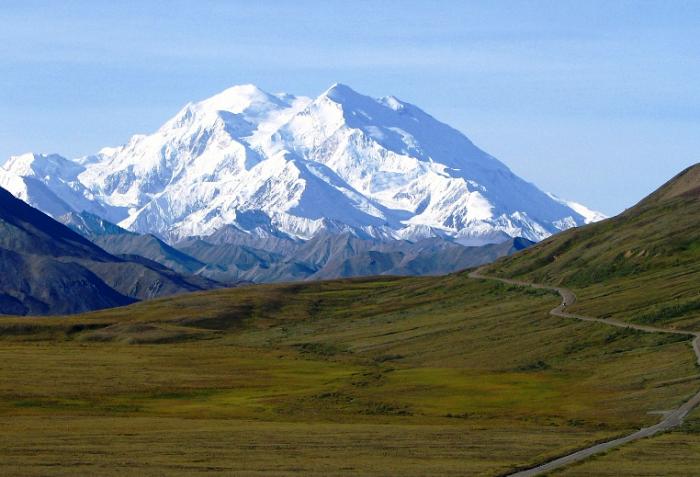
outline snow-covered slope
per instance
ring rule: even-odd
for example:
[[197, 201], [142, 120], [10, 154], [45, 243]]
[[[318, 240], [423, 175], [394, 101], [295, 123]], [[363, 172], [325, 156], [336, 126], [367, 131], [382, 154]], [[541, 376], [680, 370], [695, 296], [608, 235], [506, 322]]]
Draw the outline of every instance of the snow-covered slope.
[[153, 233], [170, 240], [213, 233], [228, 224], [247, 232], [307, 239], [320, 232], [350, 231], [358, 236], [416, 239], [432, 236], [449, 236], [469, 245], [503, 241], [515, 235], [538, 241], [560, 230], [602, 218], [581, 205], [554, 198], [516, 176], [503, 164], [474, 145], [466, 136], [412, 105], [391, 97], [375, 99], [359, 94], [347, 86], [337, 83], [314, 100], [285, 94], [269, 94], [252, 85], [235, 86], [207, 100], [189, 104], [152, 135], [135, 135], [127, 144], [72, 161], [56, 155], [27, 154], [11, 158], [0, 170], [0, 186], [53, 216], [86, 210], [134, 231]]

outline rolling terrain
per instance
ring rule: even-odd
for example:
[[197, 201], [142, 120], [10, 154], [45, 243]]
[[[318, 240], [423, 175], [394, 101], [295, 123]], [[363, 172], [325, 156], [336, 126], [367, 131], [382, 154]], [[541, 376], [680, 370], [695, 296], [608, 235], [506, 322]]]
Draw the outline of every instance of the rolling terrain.
[[675, 407], [696, 389], [695, 362], [689, 341], [681, 337], [611, 329], [607, 325], [564, 320], [547, 314], [559, 299], [551, 292], [476, 281], [463, 273], [440, 277], [364, 279], [246, 287], [191, 294], [65, 318], [0, 318], [1, 358], [9, 364], [0, 369], [0, 413], [7, 425], [0, 447], [0, 467], [4, 475], [61, 475], [67, 465], [103, 475], [203, 474], [213, 469], [250, 475], [311, 475], [396, 474], [494, 475], [513, 471], [656, 422], [659, 417], [648, 413]]

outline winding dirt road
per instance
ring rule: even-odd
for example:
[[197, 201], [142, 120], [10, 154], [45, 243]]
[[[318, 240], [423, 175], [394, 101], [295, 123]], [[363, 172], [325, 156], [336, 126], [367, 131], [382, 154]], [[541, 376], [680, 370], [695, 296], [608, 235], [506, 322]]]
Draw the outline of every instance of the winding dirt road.
[[[700, 404], [700, 391], [678, 408], [665, 414], [663, 420], [652, 426], [641, 429], [629, 435], [595, 445], [558, 458], [532, 468], [511, 474], [511, 477], [528, 477], [542, 474], [587, 458], [591, 456], [639, 439], [645, 438], [673, 428], [679, 426], [690, 411]], [[562, 303], [549, 312], [554, 316], [592, 322], [597, 322], [621, 328], [626, 328], [655, 333], [666, 333], [693, 337], [693, 348], [700, 366], [700, 332], [667, 329], [628, 323], [617, 320], [597, 318], [576, 314], [568, 313], [564, 310], [575, 303], [576, 297], [572, 291], [563, 287], [555, 287], [515, 280], [481, 275], [478, 270], [468, 274], [472, 278], [486, 280], [493, 280], [515, 285], [557, 291], [562, 298]]]

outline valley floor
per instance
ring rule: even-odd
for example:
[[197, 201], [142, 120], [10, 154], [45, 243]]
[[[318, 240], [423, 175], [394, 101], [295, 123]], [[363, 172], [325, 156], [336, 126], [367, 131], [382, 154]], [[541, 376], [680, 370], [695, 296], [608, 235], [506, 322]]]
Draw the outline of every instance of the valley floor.
[[[187, 295], [68, 318], [0, 318], [0, 418], [0, 474], [5, 475], [198, 475], [216, 471], [239, 475], [498, 475], [525, 467], [659, 421], [658, 411], [674, 408], [696, 391], [700, 381], [690, 342], [683, 337], [639, 332], [548, 316], [559, 297], [549, 292], [468, 279], [465, 273], [445, 277], [366, 279], [242, 288]], [[571, 472], [624, 455], [627, 447], [566, 470]], [[650, 445], [693, 430], [686, 429], [630, 445]]]
[[310, 422], [297, 423], [222, 419], [198, 419], [138, 417], [78, 417], [66, 415], [47, 418], [33, 417], [14, 417], [8, 421], [0, 438], [0, 455], [2, 474], [6, 476], [77, 475], [145, 475], [204, 475], [220, 471], [228, 475], [332, 475], [341, 476], [364, 475], [493, 475], [508, 469], [512, 463], [529, 461], [534, 456], [544, 458], [606, 434], [582, 429], [564, 429], [525, 424], [515, 431], [511, 423], [495, 421], [473, 422], [456, 425], [448, 423], [414, 424], [398, 420], [381, 424]]
[[685, 477], [700, 474], [700, 411], [696, 410], [680, 429], [673, 431], [628, 445], [560, 471], [552, 475], [577, 477], [590, 476], [613, 477], [622, 475], [631, 476], [652, 476]]

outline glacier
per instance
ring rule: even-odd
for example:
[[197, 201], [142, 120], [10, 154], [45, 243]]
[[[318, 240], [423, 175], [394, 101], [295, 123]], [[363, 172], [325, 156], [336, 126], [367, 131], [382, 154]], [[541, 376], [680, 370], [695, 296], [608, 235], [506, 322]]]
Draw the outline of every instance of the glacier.
[[0, 187], [53, 217], [87, 211], [134, 232], [153, 234], [173, 243], [190, 237], [207, 236], [225, 227], [232, 227], [243, 233], [307, 240], [320, 233], [351, 233], [359, 237], [416, 240], [431, 237], [448, 238], [464, 245], [498, 243], [519, 236], [536, 242], [564, 229], [602, 219], [604, 215], [546, 193], [514, 174], [506, 165], [474, 145], [465, 135], [416, 107], [391, 96], [375, 99], [357, 92], [344, 84], [335, 84], [314, 99], [284, 93], [270, 94], [253, 85], [237, 85], [203, 101], [187, 104], [152, 135], [136, 135], [120, 147], [106, 147], [93, 155], [71, 159], [55, 154], [25, 154], [11, 157], [0, 169]]

